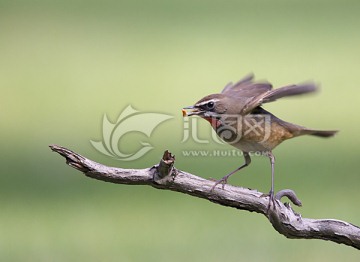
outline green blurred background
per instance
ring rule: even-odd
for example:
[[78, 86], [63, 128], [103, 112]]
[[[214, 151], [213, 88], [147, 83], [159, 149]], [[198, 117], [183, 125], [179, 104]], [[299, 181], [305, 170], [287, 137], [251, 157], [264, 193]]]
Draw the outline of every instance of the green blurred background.
[[[193, 103], [206, 94], [219, 92], [228, 81], [236, 81], [252, 71], [260, 79], [266, 79], [279, 86], [311, 79], [321, 83], [321, 92], [312, 96], [283, 100], [265, 107], [285, 120], [311, 127], [342, 130], [335, 138], [327, 140], [311, 137], [303, 137], [289, 141], [276, 149], [276, 189], [293, 188], [304, 203], [302, 208], [295, 208], [306, 218], [336, 218], [360, 225], [359, 131], [360, 7], [360, 1], [142, 1], [50, 1], [33, 1], [0, 1], [0, 118], [1, 122], [0, 231], [0, 261], [280, 261], [359, 261], [359, 251], [346, 246], [319, 240], [289, 240], [277, 233], [262, 215], [222, 207], [203, 200], [172, 192], [156, 190], [150, 187], [117, 185], [92, 180], [64, 164], [64, 159], [50, 151], [48, 144], [60, 144], [104, 164], [132, 168], [146, 168], [158, 162], [164, 150], [168, 149], [176, 155], [178, 168], [206, 177], [219, 178], [239, 165], [243, 160], [235, 157], [193, 158], [182, 156], [182, 150], [232, 149], [214, 144], [197, 144], [190, 140], [182, 144], [182, 119], [180, 109]], [[139, 140], [151, 143], [155, 148], [138, 161], [122, 162], [103, 155], [94, 149], [88, 141], [101, 139], [101, 123], [105, 112], [113, 122], [128, 104], [143, 112], [159, 112], [174, 115], [173, 119], [161, 124], [151, 138], [136, 134], [128, 136], [123, 151], [139, 148]], [[240, 185], [268, 192], [270, 185], [270, 170], [267, 158], [256, 157], [249, 168], [230, 180], [231, 184]], [[202, 138], [207, 138], [207, 123], [199, 122]]]

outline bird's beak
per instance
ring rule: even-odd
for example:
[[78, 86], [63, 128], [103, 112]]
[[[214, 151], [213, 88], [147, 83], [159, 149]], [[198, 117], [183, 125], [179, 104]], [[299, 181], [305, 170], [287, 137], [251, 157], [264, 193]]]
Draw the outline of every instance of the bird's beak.
[[189, 107], [184, 107], [182, 110], [183, 117], [187, 116], [198, 115], [202, 113], [203, 113], [200, 109], [194, 106], [187, 106]]

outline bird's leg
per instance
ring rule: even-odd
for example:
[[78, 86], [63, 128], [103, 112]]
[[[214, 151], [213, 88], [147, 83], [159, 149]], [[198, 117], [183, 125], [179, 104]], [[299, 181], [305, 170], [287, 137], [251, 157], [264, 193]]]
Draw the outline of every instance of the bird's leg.
[[245, 163], [236, 169], [225, 176], [219, 180], [216, 180], [215, 183], [211, 189], [212, 192], [216, 186], [216, 185], [221, 184], [222, 184], [222, 188], [224, 189], [225, 184], [226, 184], [229, 177], [238, 171], [247, 166], [251, 163], [251, 159], [249, 154], [247, 152], [243, 152], [244, 157], [245, 161]]
[[269, 157], [271, 165], [271, 188], [269, 194], [265, 194], [263, 195], [264, 197], [269, 196], [269, 203], [268, 210], [270, 207], [270, 205], [272, 202], [275, 208], [274, 188], [274, 170], [275, 158], [271, 151], [269, 151], [264, 154]]
[[274, 198], [274, 170], [275, 158], [271, 151], [269, 151], [268, 156], [270, 158], [271, 168], [271, 188], [269, 193], [270, 199], [271, 200], [275, 199]]

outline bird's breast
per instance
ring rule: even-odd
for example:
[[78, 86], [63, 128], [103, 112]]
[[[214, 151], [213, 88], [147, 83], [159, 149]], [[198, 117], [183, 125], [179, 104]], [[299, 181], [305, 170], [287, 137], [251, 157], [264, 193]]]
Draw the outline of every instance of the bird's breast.
[[277, 119], [270, 115], [265, 115], [261, 114], [257, 115], [253, 114], [248, 114], [250, 115], [242, 116], [238, 115], [223, 117], [219, 119], [211, 119], [213, 118], [206, 119], [211, 125], [221, 139], [231, 145], [245, 152], [259, 151], [263, 152], [272, 150], [274, 148], [284, 140], [292, 137], [292, 134], [276, 121]]

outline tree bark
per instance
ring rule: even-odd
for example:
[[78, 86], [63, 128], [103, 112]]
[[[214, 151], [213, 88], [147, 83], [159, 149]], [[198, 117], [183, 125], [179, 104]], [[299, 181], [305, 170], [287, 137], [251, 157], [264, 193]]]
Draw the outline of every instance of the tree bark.
[[70, 166], [82, 172], [88, 177], [112, 183], [134, 185], [148, 185], [158, 189], [165, 189], [179, 192], [205, 199], [221, 205], [259, 213], [265, 215], [276, 230], [288, 238], [307, 239], [318, 239], [327, 240], [351, 246], [360, 250], [360, 228], [348, 222], [332, 219], [316, 219], [304, 218], [293, 210], [289, 203], [281, 203], [281, 198], [285, 196], [289, 198], [293, 204], [300, 206], [301, 203], [292, 190], [287, 189], [279, 191], [276, 195], [274, 201], [269, 201], [269, 197], [260, 192], [244, 188], [232, 186], [228, 184], [224, 187], [219, 186], [212, 190], [214, 182], [174, 168], [175, 157], [169, 152], [165, 151], [164, 155], [159, 164], [149, 168], [141, 169], [127, 169], [111, 167], [100, 164], [86, 158], [66, 148], [55, 145], [50, 145], [51, 149], [66, 158], [66, 163]]

